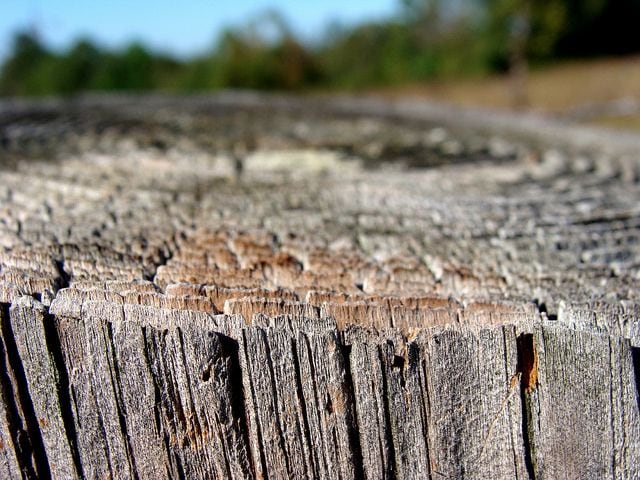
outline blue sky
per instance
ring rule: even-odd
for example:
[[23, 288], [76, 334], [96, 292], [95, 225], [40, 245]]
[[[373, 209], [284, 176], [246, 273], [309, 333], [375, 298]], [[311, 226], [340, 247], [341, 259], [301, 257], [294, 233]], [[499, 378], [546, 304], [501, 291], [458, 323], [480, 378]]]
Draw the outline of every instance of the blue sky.
[[181, 0], [175, 1], [163, 0], [0, 0], [0, 59], [5, 57], [9, 49], [12, 36], [16, 30], [34, 25], [47, 43], [57, 48], [65, 48], [78, 36], [88, 36], [107, 46], [118, 47], [132, 40], [140, 40], [153, 47], [171, 53], [182, 55], [198, 54], [211, 46], [223, 27], [230, 25], [241, 25], [254, 16], [267, 9], [276, 9], [282, 13], [299, 35], [308, 40], [319, 38], [328, 22], [335, 20], [347, 24], [369, 19], [379, 18], [394, 12], [399, 0], [241, 0]]

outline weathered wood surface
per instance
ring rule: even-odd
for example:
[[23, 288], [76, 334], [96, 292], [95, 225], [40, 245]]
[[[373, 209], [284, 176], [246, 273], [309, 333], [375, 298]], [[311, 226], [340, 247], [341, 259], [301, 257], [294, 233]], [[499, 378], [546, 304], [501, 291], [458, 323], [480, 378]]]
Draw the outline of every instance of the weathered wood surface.
[[436, 115], [418, 106], [243, 97], [172, 99], [159, 97], [0, 105], [0, 366], [0, 478], [640, 478], [640, 275], [640, 161], [628, 152], [632, 137], [616, 147], [610, 134], [601, 134], [599, 149], [569, 128], [564, 135], [499, 130], [500, 122], [478, 126], [472, 116]]

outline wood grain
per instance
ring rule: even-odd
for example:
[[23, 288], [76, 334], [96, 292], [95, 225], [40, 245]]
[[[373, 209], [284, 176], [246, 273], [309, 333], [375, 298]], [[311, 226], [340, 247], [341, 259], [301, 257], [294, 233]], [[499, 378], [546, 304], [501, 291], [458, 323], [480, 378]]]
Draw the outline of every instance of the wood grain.
[[508, 127], [487, 113], [485, 125], [472, 114], [396, 103], [223, 95], [218, 97], [108, 97], [21, 104], [0, 102], [0, 412], [0, 478], [140, 478], [530, 479], [583, 478], [640, 478], [640, 275], [640, 163], [608, 136], [565, 128], [566, 139], [545, 123], [533, 134], [527, 119]]

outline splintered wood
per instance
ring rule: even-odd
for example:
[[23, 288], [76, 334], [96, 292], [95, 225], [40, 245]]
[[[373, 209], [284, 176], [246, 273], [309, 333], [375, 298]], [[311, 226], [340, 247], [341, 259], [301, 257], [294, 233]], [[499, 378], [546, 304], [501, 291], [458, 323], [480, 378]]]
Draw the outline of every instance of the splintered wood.
[[349, 109], [310, 100], [222, 96], [211, 98], [104, 98], [34, 104], [0, 103], [0, 478], [213, 478], [526, 479], [640, 478], [640, 162], [604, 144], [600, 151], [577, 141], [501, 133], [494, 125], [445, 124], [417, 111], [352, 102]]

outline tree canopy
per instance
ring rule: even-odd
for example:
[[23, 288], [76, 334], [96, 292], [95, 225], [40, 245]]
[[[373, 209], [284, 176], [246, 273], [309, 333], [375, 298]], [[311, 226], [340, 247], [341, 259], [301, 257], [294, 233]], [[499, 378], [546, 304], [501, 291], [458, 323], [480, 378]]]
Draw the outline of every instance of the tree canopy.
[[17, 32], [10, 53], [0, 71], [0, 95], [70, 94], [90, 90], [154, 90], [189, 91], [231, 87], [258, 89], [351, 88], [393, 84], [454, 76], [467, 76], [507, 70], [515, 47], [531, 62], [547, 62], [562, 58], [631, 53], [640, 51], [640, 36], [635, 32], [640, 19], [640, 0], [401, 0], [395, 16], [346, 28], [334, 25], [319, 44], [309, 45], [299, 39], [282, 16], [275, 12], [266, 12], [242, 26], [227, 29], [207, 53], [188, 59], [179, 59], [153, 51], [137, 41], [121, 49], [107, 49], [86, 38], [79, 39], [65, 51], [53, 51], [32, 31]]

